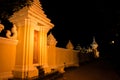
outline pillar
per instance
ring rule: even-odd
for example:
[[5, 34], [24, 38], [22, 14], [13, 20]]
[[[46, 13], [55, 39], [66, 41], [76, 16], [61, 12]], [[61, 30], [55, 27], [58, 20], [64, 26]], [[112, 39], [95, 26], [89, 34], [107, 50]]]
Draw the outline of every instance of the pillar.
[[17, 47], [16, 56], [16, 60], [15, 67], [13, 71], [14, 77], [19, 78], [28, 78], [36, 76], [38, 76], [38, 71], [36, 67], [34, 66], [33, 61], [33, 50], [34, 34], [34, 26], [32, 22], [31, 23], [31, 19], [27, 18], [27, 19], [21, 21], [18, 25], [18, 42], [19, 40]]
[[45, 73], [48, 73], [50, 71], [48, 65], [48, 60], [47, 47], [47, 35], [48, 29], [43, 27], [46, 27], [44, 26], [40, 26], [40, 56], [39, 60], [40, 58], [39, 62], [40, 60], [39, 64], [44, 68]]

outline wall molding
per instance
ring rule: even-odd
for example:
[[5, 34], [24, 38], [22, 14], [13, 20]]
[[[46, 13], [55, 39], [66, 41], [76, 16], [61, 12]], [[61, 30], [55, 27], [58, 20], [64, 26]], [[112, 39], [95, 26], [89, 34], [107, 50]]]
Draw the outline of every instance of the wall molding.
[[17, 45], [18, 41], [19, 40], [10, 39], [2, 37], [0, 37], [0, 44], [10, 44]]

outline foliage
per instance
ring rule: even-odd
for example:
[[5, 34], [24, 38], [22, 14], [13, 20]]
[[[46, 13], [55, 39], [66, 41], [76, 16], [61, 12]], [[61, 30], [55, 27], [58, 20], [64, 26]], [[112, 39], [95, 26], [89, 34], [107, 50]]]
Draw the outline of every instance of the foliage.
[[0, 24], [3, 24], [5, 28], [6, 29], [2, 30], [2, 33], [1, 31], [0, 36], [5, 37], [6, 37], [5, 33], [6, 35], [6, 30], [11, 30], [12, 24], [13, 26], [12, 21], [11, 23], [8, 19], [13, 15], [13, 13], [18, 11], [23, 8], [23, 7], [28, 6], [28, 7], [32, 4], [33, 0], [0, 0]]
[[12, 16], [14, 12], [18, 11], [24, 7], [26, 6], [30, 6], [32, 4], [33, 0], [0, 0], [0, 19], [2, 20], [3, 19], [7, 19]]

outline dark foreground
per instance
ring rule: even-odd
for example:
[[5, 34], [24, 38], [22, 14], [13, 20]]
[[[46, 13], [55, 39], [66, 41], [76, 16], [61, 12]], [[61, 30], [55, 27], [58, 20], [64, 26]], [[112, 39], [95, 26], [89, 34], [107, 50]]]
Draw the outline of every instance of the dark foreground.
[[117, 71], [116, 67], [112, 63], [105, 59], [99, 59], [97, 60], [83, 64], [77, 68], [70, 68], [66, 69], [66, 72], [62, 75], [64, 76], [58, 79], [55, 80], [120, 80], [119, 70]]
[[[109, 58], [101, 58], [97, 59], [90, 61], [82, 63], [81, 62], [79, 67], [73, 67], [65, 68], [65, 73], [61, 74], [58, 74], [57, 72], [51, 75], [49, 75], [41, 79], [42, 78], [28, 79], [26, 80], [120, 80], [120, 67], [116, 65], [114, 61], [113, 62], [109, 60], [111, 59]], [[18, 79], [9, 79], [12, 80], [18, 80]], [[22, 80], [20, 78], [19, 80]]]

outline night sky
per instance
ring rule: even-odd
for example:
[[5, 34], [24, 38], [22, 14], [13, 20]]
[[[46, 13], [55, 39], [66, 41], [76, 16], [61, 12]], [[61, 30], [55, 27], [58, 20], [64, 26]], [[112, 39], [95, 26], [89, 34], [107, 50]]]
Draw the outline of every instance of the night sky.
[[96, 0], [96, 2], [84, 1], [72, 0], [74, 1], [56, 0], [41, 0], [41, 2], [43, 9], [48, 17], [55, 26], [54, 27], [51, 31], [55, 37], [58, 42], [57, 46], [61, 47], [65, 47], [69, 39], [75, 46], [78, 44], [79, 44], [83, 47], [84, 46], [89, 46], [92, 42], [93, 36], [95, 36], [96, 40], [100, 46], [104, 46], [109, 44], [110, 42], [111, 41], [119, 37], [119, 29], [120, 13], [120, 9], [118, 3], [114, 1], [115, 2], [110, 1], [100, 0]]
[[[103, 0], [97, 0], [93, 2], [87, 1], [72, 0], [67, 1], [63, 0], [41, 0], [42, 6], [45, 13], [51, 20], [51, 22], [55, 25], [53, 29], [51, 31], [55, 37], [58, 42], [57, 45], [59, 47], [65, 47], [69, 39], [73, 43], [74, 47], [78, 44], [80, 44], [81, 47], [89, 47], [92, 42], [93, 36], [95, 36], [97, 42], [99, 46], [98, 45], [98, 49], [100, 56], [100, 57], [103, 61], [104, 59], [106, 60], [116, 68], [119, 68], [120, 62], [119, 64], [120, 58], [119, 59], [120, 47], [120, 9], [119, 2]], [[111, 42], [114, 41], [114, 43]]]
[[88, 40], [89, 38], [90, 42], [86, 41], [88, 45], [92, 42], [92, 37], [94, 33], [93, 31], [94, 23], [95, 20], [92, 18], [95, 18], [94, 12], [92, 11], [94, 11], [91, 6], [91, 4], [84, 2], [86, 1], [82, 2], [77, 1], [79, 0], [70, 1], [66, 1], [66, 2], [62, 0], [49, 0], [51, 1], [47, 0], [41, 0], [42, 5], [43, 9], [48, 17], [49, 18], [50, 18], [52, 23], [55, 25], [53, 29], [51, 31], [55, 37], [58, 42], [57, 46], [60, 46], [65, 47], [69, 39], [70, 40], [71, 40], [74, 45], [75, 43], [75, 45], [79, 43], [82, 45], [83, 42], [86, 42], [83, 40]]

